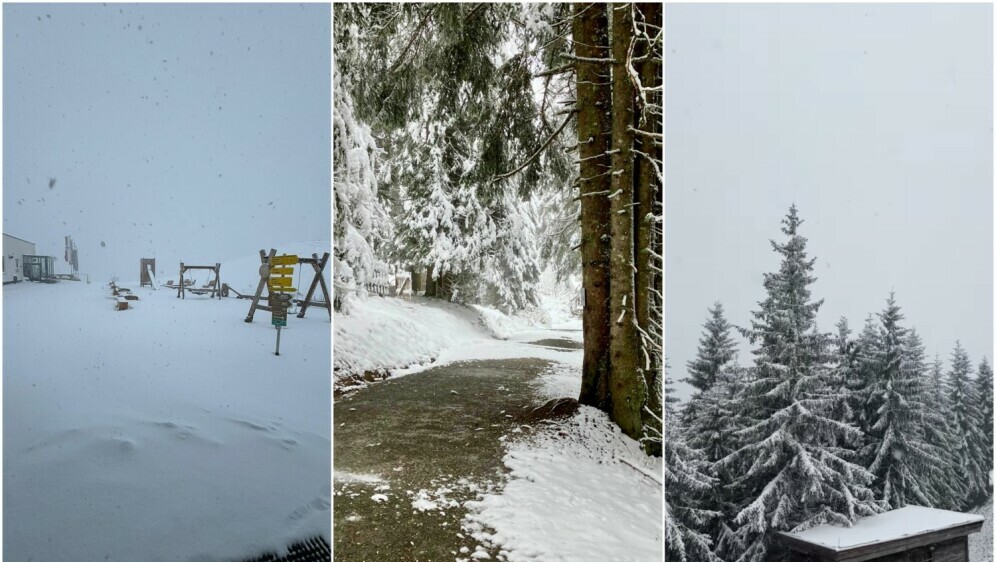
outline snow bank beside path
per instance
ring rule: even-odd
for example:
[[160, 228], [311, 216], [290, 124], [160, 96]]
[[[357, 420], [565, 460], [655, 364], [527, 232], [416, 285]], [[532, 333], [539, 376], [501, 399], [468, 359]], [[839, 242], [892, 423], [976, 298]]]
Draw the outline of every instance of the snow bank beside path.
[[993, 503], [991, 498], [988, 503], [973, 512], [986, 517], [981, 532], [969, 535], [969, 559], [973, 562], [993, 562]]
[[470, 339], [488, 337], [471, 309], [436, 299], [414, 297], [410, 300], [370, 295], [365, 299], [355, 299], [349, 314], [336, 313], [334, 318], [335, 334], [334, 376], [338, 386], [369, 372], [387, 373], [394, 369], [430, 363], [445, 348], [458, 345]]
[[536, 357], [580, 366], [581, 353], [574, 350], [561, 351], [533, 345], [529, 342], [556, 337], [581, 342], [580, 319], [560, 330], [539, 327], [522, 318], [509, 317], [493, 309], [477, 306], [463, 306], [431, 298], [414, 297], [410, 300], [371, 295], [354, 301], [349, 314], [337, 313], [334, 318], [335, 332], [334, 378], [337, 391], [363, 385], [364, 375], [376, 373], [382, 376], [401, 376], [421, 371], [432, 366], [464, 360]]
[[[583, 405], [578, 413], [570, 419], [550, 425], [531, 438], [510, 445], [503, 463], [511, 470], [510, 479], [499, 494], [485, 496], [479, 501], [466, 503], [471, 512], [463, 526], [478, 540], [500, 549], [500, 554], [510, 562], [659, 562], [663, 556], [662, 460], [646, 456], [636, 442], [623, 435], [604, 413]], [[635, 468], [619, 459], [624, 459], [640, 468]], [[625, 522], [606, 526], [606, 522]], [[644, 473], [656, 475], [655, 480]]]

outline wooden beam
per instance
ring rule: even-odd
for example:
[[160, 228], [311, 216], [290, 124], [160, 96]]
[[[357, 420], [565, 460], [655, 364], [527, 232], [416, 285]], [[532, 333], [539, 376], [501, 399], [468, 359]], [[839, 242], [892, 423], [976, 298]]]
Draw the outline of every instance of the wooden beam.
[[808, 554], [823, 562], [866, 562], [890, 555], [950, 540], [980, 531], [983, 523], [979, 522], [972, 522], [950, 528], [918, 534], [884, 542], [861, 545], [846, 549], [838, 550], [803, 540], [789, 533], [780, 532], [775, 535], [776, 539], [791, 550]]
[[[259, 304], [263, 289], [267, 283], [267, 277], [261, 275], [259, 283], [255, 294], [252, 298], [252, 302], [248, 313], [245, 322], [250, 323], [253, 321], [254, 314], [257, 309], [269, 310], [269, 307], [264, 307]], [[264, 250], [260, 250], [261, 265], [269, 265], [272, 259], [276, 254], [276, 250], [271, 248], [268, 257]]]
[[296, 317], [304, 319], [306, 311], [309, 306], [323, 306], [312, 299], [319, 283], [326, 301], [323, 307], [327, 309], [331, 319], [332, 309], [332, 304], [324, 278], [323, 273], [325, 267], [330, 256], [329, 252], [325, 252], [322, 258], [318, 258], [317, 253], [313, 253], [311, 258], [303, 258], [299, 259], [299, 263], [309, 263], [312, 265], [315, 275], [310, 285], [306, 296], [301, 303], [301, 309]]

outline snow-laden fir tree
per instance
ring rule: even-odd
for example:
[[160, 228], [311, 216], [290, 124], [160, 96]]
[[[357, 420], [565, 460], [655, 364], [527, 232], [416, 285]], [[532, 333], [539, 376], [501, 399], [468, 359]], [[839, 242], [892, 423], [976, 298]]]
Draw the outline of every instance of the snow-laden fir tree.
[[[828, 416], [835, 420], [849, 421], [853, 419], [853, 414], [851, 408], [849, 386], [855, 379], [855, 373], [857, 362], [857, 344], [851, 337], [852, 332], [848, 321], [845, 317], [841, 317], [835, 326], [838, 330], [832, 342], [832, 357], [831, 362], [833, 366], [831, 373], [828, 379], [828, 389], [842, 389], [845, 391], [832, 394], [834, 399], [831, 403]], [[839, 445], [846, 445], [844, 441]]]
[[724, 366], [708, 389], [694, 395], [682, 411], [682, 434], [680, 438], [684, 444], [701, 454], [706, 473], [715, 479], [715, 483], [702, 497], [700, 505], [706, 510], [721, 513], [720, 517], [706, 523], [703, 529], [712, 537], [715, 554], [724, 559], [737, 550], [728, 543], [736, 537], [729, 524], [738, 510], [738, 503], [729, 486], [736, 478], [741, 467], [733, 465], [720, 467], [715, 464], [738, 449], [737, 431], [743, 428], [747, 421], [735, 407], [735, 399], [748, 377], [748, 370], [733, 362]]
[[977, 401], [977, 407], [982, 424], [982, 431], [983, 441], [988, 447], [985, 457], [988, 462], [985, 467], [987, 474], [993, 470], [993, 452], [992, 448], [993, 438], [994, 396], [993, 391], [993, 371], [987, 359], [983, 357], [978, 367], [975, 394]]
[[498, 182], [495, 177], [514, 168], [536, 150], [544, 132], [540, 117], [556, 110], [552, 101], [544, 113], [538, 106], [532, 89], [533, 59], [523, 54], [525, 30], [510, 24], [520, 11], [513, 5], [412, 3], [391, 5], [355, 4], [334, 6], [338, 30], [363, 28], [361, 40], [351, 42], [345, 31], [336, 31], [336, 51], [354, 49], [361, 54], [345, 61], [354, 78], [353, 93], [361, 114], [367, 117], [390, 151], [392, 199], [397, 201], [393, 214], [397, 232], [391, 254], [395, 262], [429, 268], [428, 289], [434, 293], [439, 279], [442, 296], [464, 295], [469, 301], [482, 294], [493, 295], [505, 308], [516, 309], [535, 301], [536, 250], [518, 226], [517, 205], [509, 196], [526, 196], [538, 184], [559, 175], [562, 184], [569, 168], [556, 142], [514, 176]]
[[665, 381], [665, 439], [666, 445], [664, 453], [665, 479], [667, 483], [665, 490], [665, 559], [684, 562], [722, 562], [712, 551], [712, 541], [705, 529], [721, 515], [702, 506], [718, 482], [706, 473], [709, 466], [702, 453], [686, 445], [682, 438], [684, 432], [679, 425], [678, 400], [672, 395], [672, 381], [668, 377]]
[[754, 377], [738, 397], [734, 406], [750, 418], [751, 425], [737, 432], [743, 446], [717, 463], [718, 468], [740, 465], [745, 468], [732, 487], [744, 499], [734, 521], [741, 550], [735, 560], [746, 562], [774, 560], [779, 555], [770, 548], [773, 532], [801, 530], [823, 523], [850, 524], [858, 517], [878, 512], [869, 485], [873, 475], [847, 458], [848, 452], [837, 446], [838, 441], [861, 437], [857, 429], [827, 416], [835, 402], [828, 387], [830, 337], [815, 330], [815, 318], [822, 301], [813, 301], [809, 287], [815, 280], [812, 273], [815, 260], [806, 258], [806, 239], [797, 232], [802, 222], [794, 204], [783, 221], [784, 244], [772, 241], [772, 248], [783, 258], [778, 272], [766, 274], [763, 283], [767, 294], [744, 334], [755, 347]]
[[379, 152], [369, 127], [357, 121], [353, 111], [351, 98], [340, 74], [336, 71], [333, 77], [335, 99], [333, 108], [334, 196], [334, 242], [333, 271], [335, 290], [342, 299], [344, 310], [348, 312], [351, 296], [363, 293], [363, 283], [372, 276], [380, 262], [376, 255], [376, 247], [391, 236], [391, 225], [385, 209], [378, 197], [376, 159]]
[[975, 506], [989, 494], [989, 476], [986, 468], [989, 462], [989, 447], [983, 434], [984, 422], [977, 406], [978, 400], [971, 378], [971, 362], [966, 352], [957, 341], [952, 355], [951, 368], [947, 376], [947, 385], [950, 402], [949, 415], [951, 419], [954, 439], [954, 456], [956, 475], [963, 484], [967, 494], [962, 503], [963, 508]]
[[684, 381], [694, 387], [700, 392], [705, 392], [713, 385], [718, 375], [724, 367], [728, 363], [736, 356], [737, 351], [735, 342], [731, 336], [732, 327], [725, 318], [722, 303], [717, 301], [708, 311], [709, 316], [704, 326], [695, 358], [687, 364], [688, 376]]
[[925, 441], [935, 449], [939, 458], [936, 468], [938, 477], [941, 481], [934, 486], [940, 491], [946, 489], [948, 490], [934, 507], [955, 510], [961, 509], [964, 499], [969, 495], [964, 480], [959, 474], [956, 450], [958, 440], [950, 415], [951, 402], [943, 370], [943, 364], [939, 356], [935, 355], [935, 359], [930, 366], [926, 380], [925, 421], [923, 425]]
[[919, 445], [924, 456], [929, 459], [921, 484], [931, 502], [930, 506], [938, 508], [955, 508], [954, 500], [964, 495], [952, 480], [951, 448], [946, 445], [937, 443], [938, 439], [943, 443], [950, 443], [950, 435], [938, 435], [947, 430], [947, 419], [931, 402], [935, 397], [932, 372], [935, 367], [927, 364], [925, 346], [915, 328], [911, 328], [908, 333], [905, 349], [904, 368], [909, 374], [909, 378], [918, 382], [920, 399], [917, 412], [920, 418], [916, 433], [920, 441]]
[[746, 378], [746, 370], [734, 363], [726, 366], [716, 375], [714, 382], [707, 390], [695, 394], [682, 410], [683, 427], [686, 431], [684, 439], [687, 445], [703, 453], [707, 463], [714, 463], [728, 456], [739, 448], [735, 433], [743, 424], [744, 420], [741, 414], [735, 407], [735, 398], [742, 389]]
[[910, 504], [930, 506], [941, 505], [948, 489], [936, 487], [944, 483], [934, 470], [942, 461], [936, 449], [924, 440], [924, 414], [927, 408], [926, 402], [924, 351], [918, 337], [912, 340], [909, 331], [900, 325], [903, 316], [894, 295], [890, 294], [884, 311], [879, 313], [880, 333], [873, 348], [867, 351], [872, 372], [865, 394], [870, 415], [869, 426], [861, 456], [870, 472], [875, 476], [873, 487], [876, 497], [885, 509], [896, 509]]
[[[854, 343], [852, 366], [848, 373], [846, 384], [846, 399], [849, 411], [844, 420], [858, 428], [862, 435], [860, 443], [862, 448], [865, 444], [865, 436], [869, 435], [875, 418], [875, 405], [871, 394], [878, 372], [878, 351], [881, 347], [881, 332], [873, 314], [869, 314], [862, 330]], [[861, 459], [866, 466], [868, 458]]]

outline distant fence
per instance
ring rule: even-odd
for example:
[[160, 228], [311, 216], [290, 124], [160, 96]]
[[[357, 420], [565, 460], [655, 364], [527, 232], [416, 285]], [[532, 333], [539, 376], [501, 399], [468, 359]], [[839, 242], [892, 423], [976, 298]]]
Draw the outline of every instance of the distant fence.
[[[398, 274], [392, 277], [379, 277], [369, 282], [362, 283], [364, 290], [369, 294], [373, 294], [383, 297], [410, 297], [412, 293], [411, 290], [411, 277]], [[342, 293], [356, 290], [355, 288], [336, 281], [333, 285], [334, 292], [333, 299], [333, 307], [335, 311], [341, 311], [342, 305]]]

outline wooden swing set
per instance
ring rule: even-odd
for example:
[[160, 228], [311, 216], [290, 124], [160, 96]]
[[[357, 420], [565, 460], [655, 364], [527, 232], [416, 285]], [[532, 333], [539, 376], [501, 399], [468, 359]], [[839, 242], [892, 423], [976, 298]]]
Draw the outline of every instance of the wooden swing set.
[[[210, 298], [216, 298], [221, 299], [220, 267], [220, 263], [216, 263], [214, 266], [194, 265], [187, 265], [182, 262], [180, 263], [179, 284], [176, 288], [178, 292], [176, 297], [184, 299], [187, 291], [200, 295], [210, 293]], [[191, 270], [208, 270], [214, 272], [214, 278], [201, 287], [192, 287], [193, 281], [184, 282], [184, 273]]]
[[[294, 302], [301, 306], [297, 316], [304, 319], [306, 311], [309, 307], [318, 307], [325, 308], [328, 312], [330, 319], [332, 315], [332, 301], [323, 274], [329, 258], [330, 254], [326, 252], [319, 258], [315, 252], [310, 258], [299, 257], [297, 261], [298, 265], [307, 264], [312, 266], [314, 276], [304, 299], [294, 299]], [[271, 249], [268, 254], [264, 250], [260, 250], [261, 267], [260, 272], [260, 280], [255, 295], [251, 298], [252, 302], [245, 322], [251, 323], [256, 310], [272, 311], [272, 306], [261, 304], [263, 288], [267, 286], [269, 276], [268, 272], [276, 253], [276, 249]], [[313, 300], [316, 290], [320, 285], [324, 300]], [[266, 299], [269, 304], [270, 296], [269, 289]]]

